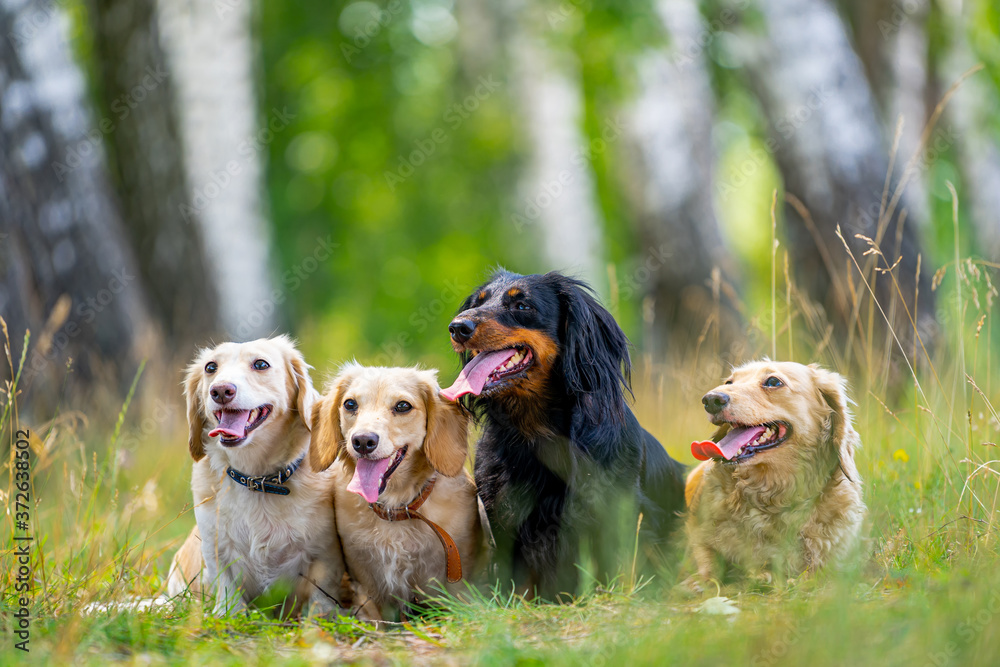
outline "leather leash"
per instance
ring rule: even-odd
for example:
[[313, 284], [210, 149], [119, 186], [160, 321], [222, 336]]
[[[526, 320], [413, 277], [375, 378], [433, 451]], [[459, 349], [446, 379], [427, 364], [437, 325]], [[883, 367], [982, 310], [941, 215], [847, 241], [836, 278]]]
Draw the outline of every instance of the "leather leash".
[[460, 553], [454, 540], [442, 527], [427, 518], [417, 511], [429, 497], [436, 483], [436, 475], [424, 487], [420, 494], [405, 507], [387, 508], [378, 503], [373, 503], [369, 505], [378, 517], [387, 521], [400, 521], [414, 519], [420, 520], [430, 527], [439, 539], [445, 551], [446, 557], [446, 572], [448, 583], [454, 583], [460, 581], [463, 575]]

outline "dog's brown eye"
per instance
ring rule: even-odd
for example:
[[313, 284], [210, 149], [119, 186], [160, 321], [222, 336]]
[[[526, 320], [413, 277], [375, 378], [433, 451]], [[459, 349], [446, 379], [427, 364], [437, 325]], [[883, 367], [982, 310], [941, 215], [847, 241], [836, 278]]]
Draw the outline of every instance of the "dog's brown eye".
[[262, 359], [258, 359], [253, 362], [253, 368], [256, 370], [264, 370], [270, 367], [268, 362]]
[[405, 401], [400, 401], [393, 408], [395, 412], [401, 414], [409, 412], [412, 408], [411, 404]]
[[218, 370], [218, 366], [216, 362], [212, 361], [206, 364], [205, 368], [205, 372], [210, 374], [214, 373]]
[[783, 386], [784, 383], [778, 378], [774, 376], [770, 376], [764, 381], [763, 386], [769, 388], [774, 388]]
[[347, 411], [353, 412], [357, 410], [358, 406], [357, 402], [353, 399], [348, 399], [344, 402], [343, 406]]
[[732, 380], [728, 380], [723, 384], [728, 385], [732, 385], [733, 383], [733, 381]]

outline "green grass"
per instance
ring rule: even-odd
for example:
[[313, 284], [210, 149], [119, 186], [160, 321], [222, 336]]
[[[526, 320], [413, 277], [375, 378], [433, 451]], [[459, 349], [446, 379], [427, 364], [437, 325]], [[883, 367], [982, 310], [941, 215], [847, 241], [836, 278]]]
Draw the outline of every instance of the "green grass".
[[[6, 551], [0, 582], [4, 630], [0, 663], [313, 664], [344, 660], [370, 664], [448, 663], [620, 665], [678, 663], [775, 665], [880, 664], [890, 665], [995, 664], [1000, 652], [1000, 556], [997, 509], [1000, 492], [1000, 429], [1000, 383], [995, 376], [998, 332], [992, 322], [996, 265], [962, 263], [950, 265], [937, 292], [944, 334], [933, 359], [908, 350], [920, 387], [905, 368], [890, 373], [883, 360], [894, 339], [871, 337], [854, 354], [869, 370], [850, 373], [857, 428], [865, 445], [857, 456], [869, 509], [863, 545], [852, 567], [763, 589], [734, 582], [694, 600], [672, 587], [689, 572], [684, 561], [639, 589], [591, 590], [572, 604], [558, 606], [482, 596], [431, 614], [409, 625], [379, 630], [350, 620], [278, 622], [259, 612], [231, 618], [212, 618], [200, 601], [186, 599], [149, 611], [117, 610], [85, 613], [85, 606], [158, 594], [172, 553], [193, 524], [183, 409], [136, 414], [125, 398], [119, 419], [93, 424], [68, 408], [44, 424], [18, 423], [15, 386], [8, 387], [0, 430], [11, 444], [11, 427], [30, 427], [33, 434], [32, 532], [35, 536], [30, 654], [17, 651], [9, 630], [16, 601], [13, 557]], [[636, 375], [637, 413], [674, 456], [691, 463], [687, 444], [710, 433], [697, 399], [720, 378], [714, 351], [664, 365], [641, 363]], [[793, 289], [779, 281], [775, 314], [763, 303], [749, 333], [759, 352], [786, 355], [792, 343], [801, 362], [823, 347], [823, 327], [809, 323]], [[836, 366], [835, 345], [825, 345], [819, 360]], [[727, 599], [730, 614], [717, 614], [717, 595]], [[322, 371], [337, 360], [312, 360]], [[7, 516], [4, 530], [13, 535], [13, 516]], [[12, 506], [9, 484], [2, 500]]]

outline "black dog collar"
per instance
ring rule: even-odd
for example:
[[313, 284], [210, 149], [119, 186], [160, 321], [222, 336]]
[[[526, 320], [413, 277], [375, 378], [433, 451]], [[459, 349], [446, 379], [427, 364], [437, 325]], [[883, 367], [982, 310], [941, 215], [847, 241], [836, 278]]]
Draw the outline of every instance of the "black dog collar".
[[291, 491], [283, 485], [298, 468], [304, 459], [304, 454], [296, 460], [278, 472], [272, 475], [248, 476], [231, 467], [227, 469], [228, 476], [237, 483], [253, 491], [281, 495], [288, 495]]

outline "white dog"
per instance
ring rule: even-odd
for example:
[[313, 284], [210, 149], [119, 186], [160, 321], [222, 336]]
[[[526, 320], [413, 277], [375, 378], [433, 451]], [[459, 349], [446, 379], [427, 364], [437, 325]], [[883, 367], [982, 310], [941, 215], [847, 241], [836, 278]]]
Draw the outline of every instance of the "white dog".
[[[215, 613], [238, 610], [276, 584], [290, 586], [291, 595], [286, 599], [296, 611], [308, 600], [322, 614], [341, 606], [344, 565], [335, 523], [330, 473], [314, 473], [309, 458], [311, 408], [318, 395], [311, 383], [304, 359], [287, 336], [242, 343], [227, 343], [201, 351], [189, 367], [185, 383], [190, 434], [189, 445], [193, 460], [192, 487], [200, 546], [209, 588], [215, 590]], [[196, 578], [201, 565], [187, 562], [198, 556], [194, 531], [175, 559], [167, 589], [172, 593], [182, 586], [201, 587]]]

